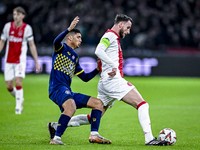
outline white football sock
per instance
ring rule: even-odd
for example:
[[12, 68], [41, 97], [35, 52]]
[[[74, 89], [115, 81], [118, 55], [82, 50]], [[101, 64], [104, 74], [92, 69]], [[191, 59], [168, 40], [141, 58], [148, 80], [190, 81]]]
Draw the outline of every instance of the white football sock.
[[79, 115], [77, 115], [72, 117], [70, 120], [68, 124], [68, 126], [73, 126], [71, 127], [76, 126], [85, 125], [90, 124], [88, 120], [88, 119], [87, 115], [83, 114]]
[[15, 97], [16, 93], [16, 87], [13, 87], [13, 90], [10, 92], [9, 93], [13, 96]]
[[16, 90], [15, 99], [16, 97], [16, 109], [21, 109], [23, 102], [23, 88], [22, 88], [18, 90]]
[[149, 107], [148, 103], [144, 103], [146, 104], [142, 104], [138, 109], [138, 115], [139, 121], [143, 130], [143, 131], [145, 135], [145, 143], [147, 143], [153, 139], [154, 138], [152, 134], [151, 125], [149, 114]]
[[91, 131], [91, 135], [95, 135], [100, 134], [96, 131]]
[[53, 139], [56, 140], [61, 140], [61, 137], [55, 135]]

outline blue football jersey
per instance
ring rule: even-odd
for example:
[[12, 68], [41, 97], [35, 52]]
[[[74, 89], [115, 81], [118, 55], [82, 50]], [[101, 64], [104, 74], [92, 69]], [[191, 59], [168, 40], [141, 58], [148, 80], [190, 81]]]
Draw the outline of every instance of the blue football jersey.
[[63, 85], [67, 87], [71, 90], [70, 86], [71, 84], [72, 78], [74, 74], [77, 75], [81, 74], [84, 70], [81, 67], [79, 63], [79, 58], [75, 51], [65, 43], [63, 43], [61, 47], [57, 50], [55, 50], [52, 56], [52, 67], [50, 75], [49, 86], [49, 94], [51, 94], [51, 92], [61, 85], [63, 86]]

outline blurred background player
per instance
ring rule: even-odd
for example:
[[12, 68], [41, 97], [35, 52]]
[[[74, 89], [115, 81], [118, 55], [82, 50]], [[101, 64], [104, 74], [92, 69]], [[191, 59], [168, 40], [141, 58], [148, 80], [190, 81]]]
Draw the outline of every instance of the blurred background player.
[[[76, 111], [77, 108], [92, 108], [91, 117], [91, 133], [89, 138], [89, 142], [94, 143], [99, 143], [103, 144], [106, 143], [110, 145], [111, 141], [99, 135], [98, 131], [102, 112], [103, 108], [103, 103], [98, 99], [93, 97], [78, 93], [73, 93], [71, 90], [71, 84], [72, 78], [75, 74], [82, 80], [86, 82], [93, 78], [94, 76], [98, 74], [100, 69], [98, 67], [89, 73], [85, 73], [79, 64], [79, 58], [74, 49], [78, 48], [82, 42], [82, 38], [80, 30], [74, 28], [79, 21], [79, 17], [75, 17], [71, 23], [68, 29], [59, 34], [55, 39], [53, 43], [54, 45], [54, 52], [52, 56], [52, 68], [50, 76], [49, 85], [49, 97], [52, 101], [58, 105], [62, 113], [58, 121], [58, 127], [53, 131], [51, 125], [54, 123], [48, 123], [48, 127], [51, 139], [50, 144], [61, 145], [66, 145], [61, 141], [61, 137], [66, 129], [69, 121]], [[62, 41], [65, 37], [65, 43], [62, 43]]]
[[[152, 136], [151, 124], [149, 114], [149, 105], [142, 97], [135, 87], [130, 82], [126, 81], [123, 77], [123, 61], [122, 50], [119, 42], [120, 38], [124, 38], [128, 34], [130, 34], [130, 30], [132, 25], [132, 19], [124, 14], [116, 14], [115, 21], [113, 27], [106, 32], [101, 39], [96, 49], [95, 53], [101, 61], [101, 76], [98, 85], [98, 97], [104, 104], [104, 109], [102, 115], [104, 114], [108, 107], [112, 107], [116, 100], [121, 101], [121, 100], [137, 109], [138, 111], [138, 117], [145, 136], [145, 145], [167, 145], [167, 142], [158, 140]], [[68, 125], [69, 126], [78, 126], [84, 124], [89, 124], [91, 120], [90, 114], [88, 115], [79, 115], [72, 117]], [[53, 127], [56, 127], [56, 123], [54, 123]]]
[[[41, 69], [41, 68], [38, 63], [38, 57], [31, 26], [23, 22], [23, 20], [25, 16], [25, 9], [19, 6], [14, 9], [13, 10], [13, 17], [14, 21], [6, 23], [3, 29], [3, 32], [1, 36], [0, 45], [0, 52], [1, 52], [4, 46], [6, 41], [7, 41], [6, 45], [5, 62], [5, 66], [4, 75], [6, 83], [6, 86], [9, 92], [16, 98], [16, 102], [15, 113], [17, 114], [21, 114], [23, 109], [23, 100], [24, 102], [22, 83], [23, 78], [25, 78], [26, 59], [27, 53], [27, 42], [28, 42], [31, 53], [35, 61], [35, 68], [37, 73], [39, 73]], [[13, 84], [15, 79], [15, 87]]]

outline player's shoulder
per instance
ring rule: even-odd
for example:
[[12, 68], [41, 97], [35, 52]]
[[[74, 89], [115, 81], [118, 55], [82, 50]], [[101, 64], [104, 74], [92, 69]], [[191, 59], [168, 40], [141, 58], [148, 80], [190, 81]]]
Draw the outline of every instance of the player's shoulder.
[[109, 38], [116, 37], [117, 37], [115, 33], [111, 32], [107, 32], [102, 36], [111, 37]]
[[26, 26], [26, 28], [32, 30], [32, 29], [31, 25], [30, 25], [26, 23], [24, 23]]
[[11, 25], [12, 22], [8, 22], [4, 25]]
[[8, 34], [11, 27], [11, 22], [7, 22], [4, 26], [3, 28], [3, 32], [7, 34]]
[[74, 50], [68, 45], [64, 42], [63, 42], [60, 48], [61, 50], [62, 48], [63, 52], [70, 53], [72, 53]]
[[106, 32], [102, 37], [102, 39], [105, 38], [109, 40], [111, 42], [117, 39], [119, 37], [113, 32]]
[[5, 27], [10, 27], [11, 26], [11, 22], [7, 22], [4, 26]]

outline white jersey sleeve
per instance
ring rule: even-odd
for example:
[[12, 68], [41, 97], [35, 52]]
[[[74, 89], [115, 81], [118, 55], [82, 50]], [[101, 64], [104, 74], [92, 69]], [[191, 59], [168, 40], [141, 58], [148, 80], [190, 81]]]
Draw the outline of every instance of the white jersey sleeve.
[[34, 39], [33, 34], [32, 27], [31, 26], [27, 24], [26, 28], [25, 29], [25, 34], [23, 35], [27, 36], [24, 38], [28, 41], [30, 41]]
[[96, 49], [95, 53], [98, 57], [98, 58], [102, 59], [100, 60], [102, 61], [109, 65], [113, 68], [117, 68], [117, 64], [116, 64], [109, 58], [105, 52], [106, 48], [106, 47], [103, 43], [99, 43]]
[[113, 68], [117, 68], [118, 66], [118, 64], [113, 61], [108, 55], [106, 52], [108, 49], [108, 48], [113, 41], [117, 39], [116, 38], [114, 34], [110, 32], [109, 33], [105, 33], [101, 39], [100, 42], [97, 47], [95, 51], [95, 55], [96, 53], [97, 57], [101, 59], [101, 61], [102, 61], [109, 65]]
[[6, 23], [3, 29], [3, 31], [1, 35], [1, 40], [6, 41], [7, 40], [9, 35], [9, 31], [11, 24], [9, 21], [8, 23]]

